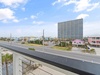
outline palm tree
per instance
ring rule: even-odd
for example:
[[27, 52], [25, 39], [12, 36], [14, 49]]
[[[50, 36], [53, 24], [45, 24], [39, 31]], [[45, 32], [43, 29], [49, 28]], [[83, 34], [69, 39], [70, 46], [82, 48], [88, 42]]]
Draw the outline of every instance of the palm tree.
[[2, 64], [4, 64], [5, 62], [6, 68], [6, 75], [8, 75], [8, 64], [12, 62], [13, 58], [13, 55], [12, 54], [8, 54], [8, 53], [2, 56]]

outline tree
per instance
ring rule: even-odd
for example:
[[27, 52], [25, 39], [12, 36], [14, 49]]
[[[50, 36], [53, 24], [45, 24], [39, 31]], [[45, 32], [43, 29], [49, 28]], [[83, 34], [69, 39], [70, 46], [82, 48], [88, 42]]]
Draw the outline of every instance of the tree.
[[13, 60], [13, 55], [12, 54], [8, 54], [8, 53], [2, 56], [2, 63], [4, 64], [5, 62], [6, 68], [6, 75], [8, 75], [8, 64], [12, 62]]
[[59, 46], [64, 47], [66, 47], [66, 43], [64, 42], [60, 42]]
[[72, 42], [70, 40], [69, 45], [72, 46]]

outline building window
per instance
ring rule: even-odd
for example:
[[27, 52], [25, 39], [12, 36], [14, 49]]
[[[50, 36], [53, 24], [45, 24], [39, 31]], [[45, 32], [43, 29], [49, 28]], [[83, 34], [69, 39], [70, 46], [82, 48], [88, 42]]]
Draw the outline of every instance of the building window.
[[95, 39], [95, 37], [92, 37], [92, 39]]
[[99, 37], [96, 37], [96, 39], [100, 39]]
[[95, 43], [95, 41], [92, 41], [92, 43]]

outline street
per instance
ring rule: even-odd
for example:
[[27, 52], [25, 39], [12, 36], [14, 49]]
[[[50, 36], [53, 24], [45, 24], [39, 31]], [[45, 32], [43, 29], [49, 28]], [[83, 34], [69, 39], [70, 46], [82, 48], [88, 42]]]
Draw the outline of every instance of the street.
[[94, 63], [99, 63], [100, 65], [100, 56], [93, 55], [89, 54], [78, 53], [66, 51], [55, 50], [49, 47], [46, 47], [46, 45], [43, 49], [43, 46], [27, 46], [22, 44], [16, 43], [12, 43], [12, 44], [8, 42], [0, 42], [1, 43], [8, 44], [6, 45], [11, 45], [17, 47], [25, 48], [26, 49], [31, 48], [35, 48], [35, 50], [41, 52], [49, 54], [57, 55], [70, 58], [79, 60], [86, 61]]

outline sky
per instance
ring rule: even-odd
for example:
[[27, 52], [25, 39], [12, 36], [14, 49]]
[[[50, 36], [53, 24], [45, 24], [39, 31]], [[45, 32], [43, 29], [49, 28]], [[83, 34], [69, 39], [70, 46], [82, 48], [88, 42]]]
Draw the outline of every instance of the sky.
[[58, 22], [60, 22], [77, 19], [83, 18], [83, 31], [84, 37], [89, 36], [100, 36], [100, 0], [0, 0], [0, 37], [9, 37], [11, 33], [13, 37], [29, 36], [33, 36], [40, 37], [43, 35], [43, 31], [44, 29], [45, 36], [48, 37], [57, 37], [58, 29], [57, 30]]

